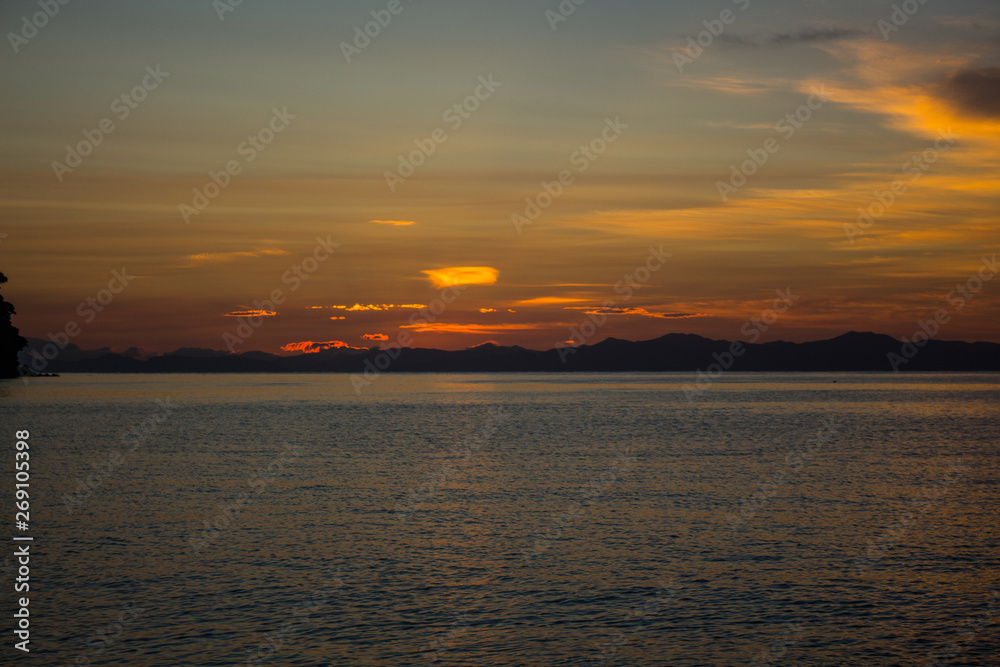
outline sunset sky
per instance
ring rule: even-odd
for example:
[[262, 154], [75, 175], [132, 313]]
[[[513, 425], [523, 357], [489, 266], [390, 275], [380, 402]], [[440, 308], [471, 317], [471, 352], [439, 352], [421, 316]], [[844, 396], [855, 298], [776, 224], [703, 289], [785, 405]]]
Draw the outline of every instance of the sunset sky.
[[[551, 349], [594, 312], [608, 318], [595, 338], [650, 339], [675, 331], [746, 341], [742, 328], [787, 288], [799, 298], [760, 339], [815, 340], [858, 329], [908, 337], [997, 252], [1000, 200], [1000, 7], [995, 0], [911, 3], [912, 16], [872, 0], [666, 2], [589, 0], [564, 17], [558, 1], [275, 2], [211, 0], [70, 2], [42, 22], [38, 1], [11, 0], [0, 5], [3, 149], [0, 153], [0, 265], [22, 334], [41, 338], [77, 323], [76, 345], [166, 352], [181, 347], [224, 348], [244, 316], [265, 315], [237, 350], [295, 351], [320, 341], [362, 347], [390, 343], [407, 331], [414, 346], [459, 349], [487, 341]], [[939, 339], [1000, 341], [1000, 280], [985, 283], [941, 331]], [[433, 322], [412, 317], [454, 284], [461, 286]], [[669, 256], [650, 272], [651, 248]], [[107, 288], [110, 304], [86, 305]], [[857, 228], [860, 209], [878, 214]], [[626, 299], [625, 276], [637, 283]], [[266, 304], [279, 289], [282, 304]]]

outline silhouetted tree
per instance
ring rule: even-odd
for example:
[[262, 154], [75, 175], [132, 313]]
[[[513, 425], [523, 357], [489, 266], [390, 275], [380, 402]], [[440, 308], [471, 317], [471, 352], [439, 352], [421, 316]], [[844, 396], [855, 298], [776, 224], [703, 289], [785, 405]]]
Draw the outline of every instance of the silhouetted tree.
[[[27, 345], [27, 340], [19, 334], [19, 330], [12, 323], [11, 317], [16, 313], [14, 306], [8, 302], [0, 294], [0, 377], [18, 377], [18, 352]], [[6, 276], [0, 271], [0, 286], [8, 281]]]

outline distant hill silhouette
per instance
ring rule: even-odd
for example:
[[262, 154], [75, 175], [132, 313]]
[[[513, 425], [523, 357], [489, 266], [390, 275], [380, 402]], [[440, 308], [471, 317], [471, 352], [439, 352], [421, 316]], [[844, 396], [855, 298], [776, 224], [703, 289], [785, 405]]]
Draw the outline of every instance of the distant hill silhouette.
[[[386, 368], [384, 372], [538, 372], [705, 371], [714, 365], [735, 371], [891, 371], [890, 354], [907, 363], [897, 364], [901, 371], [1000, 371], [1000, 343], [929, 341], [906, 361], [902, 342], [882, 334], [850, 332], [832, 339], [803, 343], [775, 342], [756, 344], [742, 343], [743, 355], [730, 357], [731, 341], [714, 340], [691, 334], [671, 334], [652, 340], [634, 342], [610, 338], [593, 345], [540, 351], [517, 347], [504, 347], [490, 343], [459, 351], [404, 348]], [[234, 354], [222, 351], [188, 348], [145, 360], [104, 350], [86, 351], [70, 346], [49, 363], [48, 370], [59, 372], [100, 373], [360, 373], [386, 364], [387, 354], [376, 349], [335, 349], [294, 356], [279, 356], [261, 352]], [[33, 338], [31, 347], [36, 349], [45, 342]]]

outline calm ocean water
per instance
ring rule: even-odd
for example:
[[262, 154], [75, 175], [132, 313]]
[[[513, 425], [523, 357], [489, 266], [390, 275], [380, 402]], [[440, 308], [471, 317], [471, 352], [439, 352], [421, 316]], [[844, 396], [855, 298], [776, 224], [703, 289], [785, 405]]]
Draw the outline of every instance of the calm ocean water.
[[[12, 518], [14, 430], [31, 430], [31, 659], [16, 652], [8, 613], [2, 664], [86, 665], [995, 665], [1000, 664], [1000, 554], [998, 543], [1000, 375], [730, 374], [689, 402], [683, 390], [689, 374], [541, 375], [383, 375], [358, 396], [340, 375], [198, 376], [79, 375], [0, 383], [0, 420], [4, 427], [4, 508]], [[14, 609], [12, 541], [0, 553], [4, 608]]]

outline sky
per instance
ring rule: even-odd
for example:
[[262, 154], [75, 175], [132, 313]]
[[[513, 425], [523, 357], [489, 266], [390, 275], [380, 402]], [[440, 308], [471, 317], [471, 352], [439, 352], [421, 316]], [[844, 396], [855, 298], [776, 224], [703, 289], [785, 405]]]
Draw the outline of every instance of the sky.
[[189, 347], [284, 353], [394, 344], [457, 350], [490, 341], [539, 349], [612, 337], [641, 341], [680, 331], [729, 340], [818, 340], [856, 329], [909, 337], [942, 310], [938, 339], [1000, 342], [1000, 300], [989, 260], [997, 253], [1000, 195], [1000, 6], [993, 0], [936, 2], [720, 0], [716, 2], [379, 0], [371, 2], [217, 0], [58, 2], [10, 0], [0, 5], [0, 83], [5, 97], [0, 112], [0, 268], [23, 335], [148, 354]]

